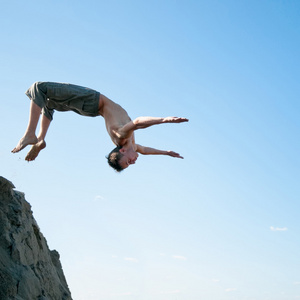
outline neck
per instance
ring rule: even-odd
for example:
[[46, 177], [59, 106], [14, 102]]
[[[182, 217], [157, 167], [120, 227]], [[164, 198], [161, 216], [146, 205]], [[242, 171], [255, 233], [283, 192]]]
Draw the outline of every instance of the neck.
[[136, 151], [136, 146], [133, 136], [128, 139], [126, 141], [122, 147], [124, 150], [128, 150], [133, 149], [131, 150]]

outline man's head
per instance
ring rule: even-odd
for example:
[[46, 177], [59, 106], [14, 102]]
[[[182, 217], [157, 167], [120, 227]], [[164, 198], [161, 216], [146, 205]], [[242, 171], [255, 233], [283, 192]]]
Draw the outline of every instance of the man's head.
[[120, 152], [121, 146], [118, 146], [112, 150], [108, 155], [106, 158], [107, 158], [108, 162], [108, 164], [118, 172], [121, 172], [123, 169], [119, 163], [119, 161], [123, 156], [124, 155]]
[[129, 166], [129, 165], [134, 164], [138, 157], [138, 153], [131, 148], [127, 149], [124, 148], [124, 147], [118, 146], [112, 150], [107, 156], [108, 164], [118, 172], [120, 172]]

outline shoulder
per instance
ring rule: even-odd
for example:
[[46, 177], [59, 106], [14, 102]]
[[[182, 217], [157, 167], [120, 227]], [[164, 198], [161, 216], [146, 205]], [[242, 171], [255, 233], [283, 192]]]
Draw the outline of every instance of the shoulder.
[[136, 148], [135, 151], [141, 154], [144, 154], [144, 151], [145, 147], [141, 145], [137, 144], [135, 144]]

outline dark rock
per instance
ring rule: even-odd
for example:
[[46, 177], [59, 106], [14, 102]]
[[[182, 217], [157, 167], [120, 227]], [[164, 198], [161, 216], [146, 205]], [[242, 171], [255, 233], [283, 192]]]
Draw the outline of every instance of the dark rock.
[[6, 179], [0, 176], [0, 300], [72, 300], [62, 268], [57, 250], [50, 251], [46, 241], [33, 217], [30, 204], [26, 201], [23, 193], [14, 190], [14, 185]]

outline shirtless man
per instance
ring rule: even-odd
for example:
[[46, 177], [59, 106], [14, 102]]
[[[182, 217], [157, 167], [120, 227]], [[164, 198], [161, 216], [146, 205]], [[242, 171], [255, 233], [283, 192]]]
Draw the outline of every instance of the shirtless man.
[[[178, 158], [184, 158], [175, 152], [160, 150], [148, 147], [145, 147], [135, 143], [134, 134], [135, 130], [146, 128], [153, 125], [167, 123], [179, 123], [189, 121], [185, 118], [171, 117], [162, 118], [158, 117], [139, 117], [132, 121], [125, 110], [119, 105], [109, 99], [105, 96], [94, 90], [72, 84], [49, 82], [36, 82], [26, 91], [26, 95], [31, 99], [30, 112], [28, 125], [24, 135], [20, 140], [18, 144], [11, 152], [16, 153], [23, 149], [28, 145], [33, 145], [24, 160], [30, 161], [34, 160], [38, 155], [40, 151], [46, 147], [45, 137], [53, 117], [54, 110], [63, 111], [73, 111], [81, 115], [94, 117], [99, 115], [104, 117], [107, 131], [110, 136], [112, 141], [117, 147], [111, 151], [107, 157], [109, 165], [119, 172], [126, 168], [130, 165], [135, 163], [138, 157], [138, 153], [146, 155], [166, 155]], [[38, 136], [35, 133], [41, 112], [42, 114], [40, 129]]]

